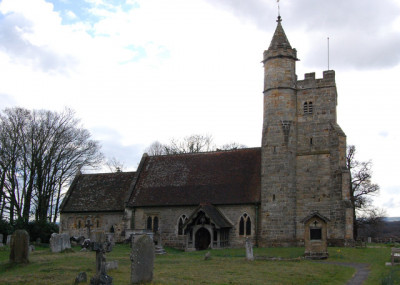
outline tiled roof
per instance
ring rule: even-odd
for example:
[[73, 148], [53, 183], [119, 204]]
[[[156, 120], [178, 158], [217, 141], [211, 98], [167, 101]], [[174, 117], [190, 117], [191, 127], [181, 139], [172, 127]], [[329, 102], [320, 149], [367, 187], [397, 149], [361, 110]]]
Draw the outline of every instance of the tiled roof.
[[249, 148], [229, 151], [221, 151], [205, 153], [195, 153], [175, 155], [150, 156], [142, 158], [139, 175], [128, 204], [133, 207], [148, 206], [169, 206], [209, 204], [217, 205], [228, 204], [240, 204], [255, 203], [260, 201], [260, 172], [261, 148]]
[[125, 207], [125, 203], [130, 185], [134, 178], [135, 172], [118, 172], [114, 173], [88, 174], [77, 175], [70, 187], [61, 206], [61, 212], [84, 212], [117, 211], [123, 211]]

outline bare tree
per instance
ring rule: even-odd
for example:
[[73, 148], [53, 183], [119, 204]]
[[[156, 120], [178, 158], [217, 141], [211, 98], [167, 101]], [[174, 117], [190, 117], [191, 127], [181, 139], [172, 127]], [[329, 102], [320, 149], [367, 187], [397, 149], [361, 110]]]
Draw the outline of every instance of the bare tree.
[[118, 160], [114, 157], [113, 157], [109, 159], [105, 163], [111, 172], [122, 172], [125, 168], [125, 167], [124, 163]]
[[204, 152], [211, 151], [215, 149], [212, 136], [210, 135], [193, 134], [189, 136], [185, 137], [181, 140], [172, 139], [170, 144], [166, 148], [167, 155], [168, 154], [191, 153]]
[[216, 149], [219, 150], [233, 150], [247, 148], [247, 146], [236, 142], [230, 142], [232, 143], [225, 144], [218, 148]]
[[166, 146], [162, 144], [158, 141], [154, 141], [149, 147], [145, 149], [145, 152], [149, 155], [153, 156], [166, 154]]
[[213, 143], [213, 139], [211, 135], [206, 135], [194, 134], [183, 138], [182, 140], [172, 139], [169, 144], [162, 144], [157, 141], [153, 142], [145, 151], [150, 155], [180, 154], [185, 153], [191, 153], [212, 151], [216, 149]]
[[384, 225], [384, 218], [386, 214], [385, 210], [375, 207], [369, 207], [364, 209], [363, 209], [357, 220], [358, 229], [357, 236], [362, 238], [371, 237], [378, 237], [382, 233], [382, 229]]
[[62, 196], [61, 192], [78, 169], [89, 166], [93, 167], [98, 165], [102, 160], [102, 156], [98, 142], [91, 140], [89, 132], [81, 127], [79, 121], [74, 118], [74, 112], [68, 109], [60, 113], [42, 110], [32, 111], [20, 108], [4, 109], [0, 117], [0, 127], [2, 131], [0, 135], [0, 157], [1, 179], [5, 173], [4, 180], [0, 180], [1, 205], [1, 209], [8, 211], [10, 222], [16, 217], [28, 221], [31, 214], [35, 213], [35, 219], [42, 221], [49, 220], [55, 222], [58, 214], [58, 209]]
[[346, 160], [347, 166], [350, 171], [350, 177], [351, 181], [350, 186], [350, 192], [351, 202], [353, 206], [354, 230], [354, 238], [357, 239], [357, 231], [358, 227], [357, 218], [357, 213], [363, 210], [370, 208], [372, 201], [371, 196], [379, 194], [379, 185], [371, 182], [372, 174], [372, 163], [370, 160], [365, 162], [361, 162], [355, 159], [356, 151], [356, 147], [353, 145], [349, 145], [347, 149], [347, 155]]

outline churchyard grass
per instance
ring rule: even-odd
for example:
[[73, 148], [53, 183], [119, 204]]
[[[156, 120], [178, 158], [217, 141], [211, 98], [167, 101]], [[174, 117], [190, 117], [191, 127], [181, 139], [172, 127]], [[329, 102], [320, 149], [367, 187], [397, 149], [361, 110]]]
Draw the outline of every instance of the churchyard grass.
[[[154, 284], [345, 284], [355, 272], [353, 268], [299, 259], [304, 252], [304, 248], [254, 248], [254, 256], [263, 258], [252, 262], [245, 259], [245, 249], [211, 250], [211, 260], [204, 260], [205, 251], [197, 252], [184, 252], [167, 248], [167, 255], [156, 256], [154, 272]], [[49, 247], [36, 247], [36, 251], [30, 254], [30, 263], [26, 265], [8, 265], [9, 249], [0, 249], [0, 284], [72, 284], [74, 279], [79, 272], [86, 271], [89, 280], [95, 273], [95, 252], [80, 252], [78, 247], [74, 247], [74, 252], [68, 253], [51, 253]], [[390, 261], [390, 248], [383, 247], [381, 248], [329, 248], [329, 262], [346, 262], [369, 263], [371, 271], [366, 284], [385, 284], [381, 282], [389, 280], [387, 284], [399, 284], [390, 282], [400, 276], [400, 267], [386, 267], [384, 263]], [[114, 284], [129, 284], [130, 272], [129, 245], [116, 245], [111, 253], [107, 253], [107, 261], [118, 260], [119, 264], [118, 269], [111, 270], [107, 273], [114, 278]], [[283, 260], [274, 261], [268, 260], [267, 257], [279, 257]]]

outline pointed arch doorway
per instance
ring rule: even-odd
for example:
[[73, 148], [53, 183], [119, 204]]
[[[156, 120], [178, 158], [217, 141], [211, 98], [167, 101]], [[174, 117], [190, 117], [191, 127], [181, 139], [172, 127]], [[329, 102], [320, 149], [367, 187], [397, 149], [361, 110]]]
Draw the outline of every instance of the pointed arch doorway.
[[202, 227], [196, 231], [195, 238], [195, 244], [196, 250], [204, 250], [209, 248], [210, 247], [211, 239], [211, 235], [209, 231], [206, 228]]

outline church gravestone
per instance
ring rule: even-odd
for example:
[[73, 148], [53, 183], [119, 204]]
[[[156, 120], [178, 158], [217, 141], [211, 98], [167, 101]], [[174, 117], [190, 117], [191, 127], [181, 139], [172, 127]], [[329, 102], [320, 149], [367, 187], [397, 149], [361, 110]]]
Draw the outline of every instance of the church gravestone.
[[253, 246], [250, 238], [248, 237], [247, 237], [245, 242], [246, 254], [246, 259], [249, 261], [254, 261], [253, 248]]
[[4, 246], [3, 241], [3, 234], [0, 234], [0, 247], [3, 247]]
[[10, 255], [9, 259], [10, 263], [29, 263], [29, 234], [24, 230], [16, 230], [11, 237], [10, 242]]
[[155, 259], [154, 244], [153, 240], [149, 236], [145, 235], [137, 240], [132, 246], [131, 255], [130, 254], [131, 264], [131, 284], [136, 284], [146, 282], [151, 282], [153, 278], [154, 260]]
[[58, 253], [63, 251], [67, 249], [71, 249], [70, 239], [68, 234], [60, 234], [54, 233], [51, 235], [50, 242], [50, 248], [52, 252]]
[[10, 246], [11, 240], [12, 235], [7, 235], [6, 244], [8, 246]]
[[92, 251], [96, 251], [96, 272], [95, 276], [91, 278], [90, 283], [92, 285], [112, 285], [112, 277], [108, 275], [107, 276], [107, 272], [106, 263], [107, 265], [105, 253], [111, 251], [112, 247], [110, 242], [106, 241], [106, 237], [104, 232], [97, 232], [93, 238], [97, 241], [93, 242], [94, 241], [90, 242], [90, 248]]

